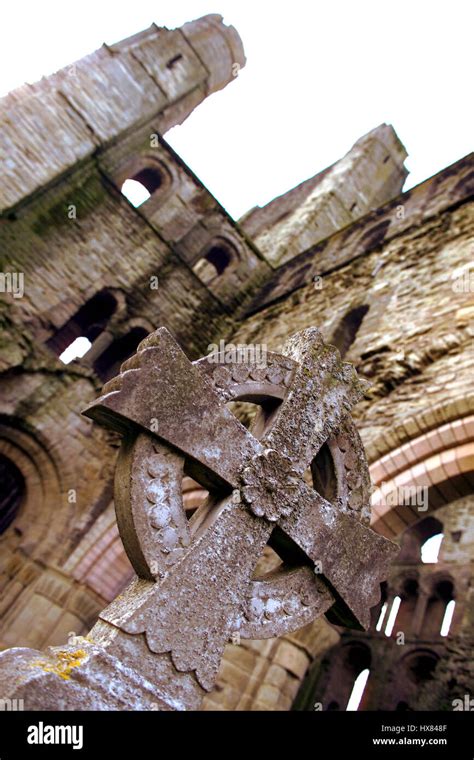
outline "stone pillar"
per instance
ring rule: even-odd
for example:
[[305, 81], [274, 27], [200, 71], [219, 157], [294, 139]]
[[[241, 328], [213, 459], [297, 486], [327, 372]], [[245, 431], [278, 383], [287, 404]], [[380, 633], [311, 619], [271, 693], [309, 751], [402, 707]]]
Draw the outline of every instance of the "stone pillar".
[[424, 588], [420, 587], [417, 601], [412, 621], [411, 630], [414, 635], [418, 637], [420, 635], [428, 604], [429, 598], [429, 593]]
[[114, 337], [110, 331], [104, 330], [93, 342], [90, 348], [81, 360], [83, 364], [92, 367], [97, 358], [112, 344]]

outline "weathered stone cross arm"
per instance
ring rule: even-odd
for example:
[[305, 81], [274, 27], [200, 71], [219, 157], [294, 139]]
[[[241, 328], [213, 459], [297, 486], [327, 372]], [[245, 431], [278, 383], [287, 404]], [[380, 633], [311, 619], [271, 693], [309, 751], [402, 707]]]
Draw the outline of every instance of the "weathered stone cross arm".
[[[0, 656], [0, 684], [18, 663], [23, 677], [27, 670], [30, 702], [46, 692], [50, 703], [76, 710], [79, 691], [82, 709], [194, 709], [214, 684], [225, 644], [235, 632], [250, 639], [278, 636], [303, 626], [324, 613], [333, 621], [357, 628], [369, 627], [369, 610], [379, 599], [379, 587], [397, 550], [394, 545], [368, 528], [370, 484], [363, 448], [348, 412], [363, 393], [353, 367], [342, 362], [335, 348], [326, 345], [314, 327], [290, 339], [283, 354], [269, 354], [266, 368], [249, 362], [189, 361], [170, 334], [162, 327], [140, 344], [136, 354], [122, 366], [120, 375], [104, 386], [103, 395], [84, 412], [95, 421], [120, 431], [124, 437], [116, 472], [115, 500], [120, 534], [138, 577], [105, 611], [79, 650], [53, 648], [42, 659], [32, 650], [12, 650]], [[188, 521], [183, 505], [181, 487], [183, 475], [188, 473], [209, 490], [209, 498]], [[262, 408], [250, 431], [243, 427], [225, 404], [232, 399], [257, 402]], [[255, 579], [256, 565], [267, 543], [275, 547], [284, 561], [274, 573]], [[71, 664], [61, 683], [61, 657]], [[22, 686], [16, 677], [14, 694], [21, 697]], [[308, 467], [315, 487], [307, 484]]]

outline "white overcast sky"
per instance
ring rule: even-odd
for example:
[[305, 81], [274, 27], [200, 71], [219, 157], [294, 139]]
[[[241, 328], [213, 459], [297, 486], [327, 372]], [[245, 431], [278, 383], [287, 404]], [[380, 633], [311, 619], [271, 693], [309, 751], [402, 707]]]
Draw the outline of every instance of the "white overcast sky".
[[246, 48], [247, 64], [235, 82], [203, 103], [182, 126], [167, 132], [167, 140], [236, 219], [253, 205], [261, 205], [340, 158], [360, 136], [384, 121], [392, 124], [409, 152], [407, 188], [418, 183], [473, 150], [474, 0], [356, 0], [142, 0], [14, 0], [3, 7], [0, 37], [0, 95], [27, 81], [32, 82], [93, 51], [104, 42], [113, 43], [147, 27], [153, 22], [171, 28], [208, 13], [219, 13], [237, 28]]

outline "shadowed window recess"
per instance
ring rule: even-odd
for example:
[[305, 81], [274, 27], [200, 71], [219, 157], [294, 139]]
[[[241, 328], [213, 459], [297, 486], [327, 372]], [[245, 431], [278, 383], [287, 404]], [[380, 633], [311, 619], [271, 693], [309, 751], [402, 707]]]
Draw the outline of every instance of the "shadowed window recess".
[[104, 289], [93, 296], [47, 341], [48, 347], [66, 364], [75, 359], [83, 356], [94, 341], [104, 330], [117, 308], [117, 301], [113, 294]]
[[335, 330], [331, 338], [330, 342], [338, 348], [342, 358], [344, 358], [353, 343], [354, 343], [363, 321], [369, 310], [369, 306], [364, 304], [352, 309], [344, 316]]
[[22, 473], [10, 459], [0, 454], [0, 535], [7, 529], [14, 519], [22, 503], [25, 493], [25, 482]]
[[121, 189], [122, 193], [134, 207], [139, 207], [155, 193], [165, 185], [163, 173], [159, 169], [152, 167], [146, 167], [139, 171], [132, 177], [126, 179], [123, 183]]
[[134, 327], [129, 332], [113, 341], [96, 360], [93, 365], [96, 372], [104, 382], [118, 374], [121, 364], [134, 353], [140, 342], [148, 335], [148, 331], [144, 328], [140, 327]]
[[193, 269], [194, 273], [207, 285], [211, 284], [221, 276], [229, 266], [237, 260], [237, 254], [233, 245], [222, 239], [218, 239], [211, 245], [203, 256], [194, 264]]
[[449, 578], [443, 578], [436, 583], [429, 598], [421, 632], [422, 638], [434, 638], [438, 636], [447, 636], [450, 629], [455, 607], [455, 593], [453, 581]]

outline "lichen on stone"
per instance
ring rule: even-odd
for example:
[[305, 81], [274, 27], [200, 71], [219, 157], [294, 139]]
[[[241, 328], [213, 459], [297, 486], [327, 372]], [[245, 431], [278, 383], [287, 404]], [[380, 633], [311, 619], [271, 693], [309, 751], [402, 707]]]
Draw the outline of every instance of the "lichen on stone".
[[32, 663], [30, 667], [39, 667], [45, 672], [49, 672], [53, 673], [64, 680], [70, 680], [72, 670], [82, 665], [87, 657], [87, 653], [83, 648], [72, 652], [61, 650], [56, 653], [56, 661], [39, 660]]

